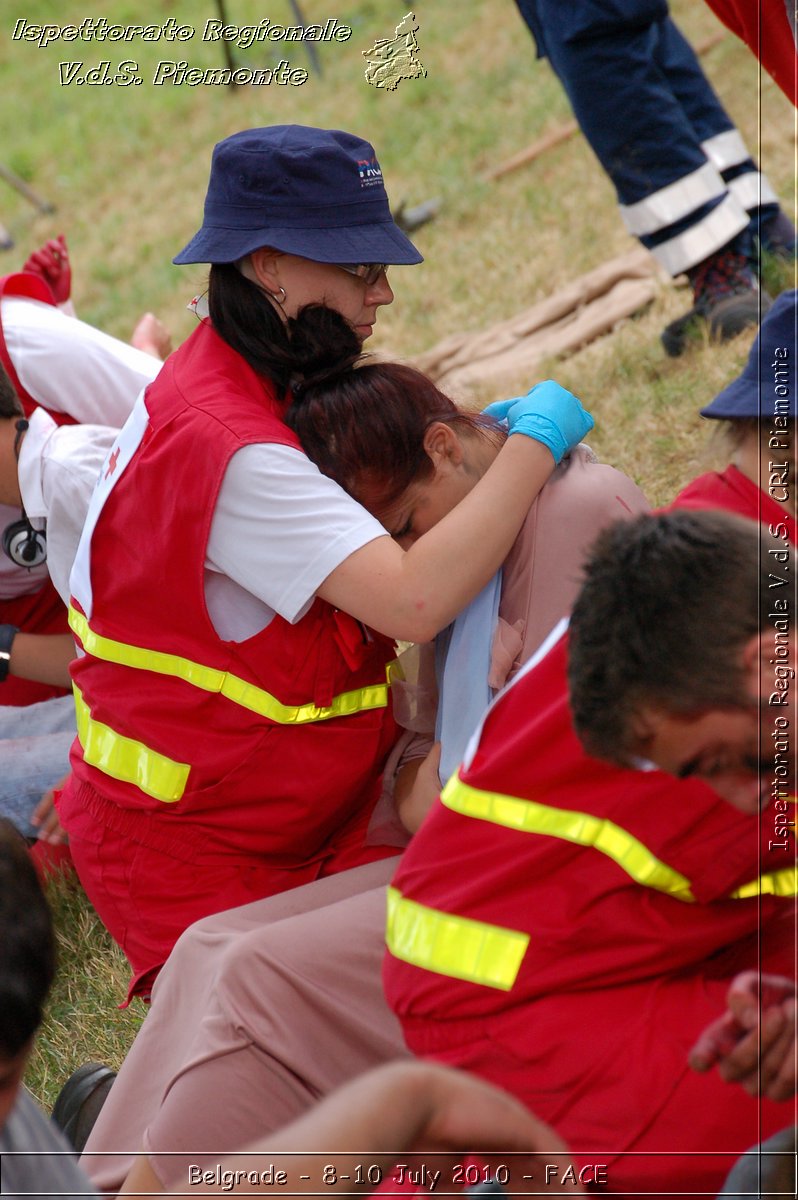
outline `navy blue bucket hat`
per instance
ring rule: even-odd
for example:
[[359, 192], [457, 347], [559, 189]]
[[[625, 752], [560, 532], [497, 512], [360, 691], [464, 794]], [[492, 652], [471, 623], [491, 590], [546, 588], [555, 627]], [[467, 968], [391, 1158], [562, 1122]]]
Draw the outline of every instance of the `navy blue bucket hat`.
[[781, 294], [764, 317], [743, 372], [718, 394], [710, 404], [700, 410], [702, 416], [715, 419], [737, 419], [750, 418], [772, 420], [775, 414], [796, 419], [796, 357], [798, 353], [796, 334], [798, 316], [797, 291], [791, 290]]
[[416, 264], [424, 259], [393, 221], [376, 153], [369, 143], [347, 132], [294, 125], [278, 125], [239, 132], [218, 143], [214, 148], [202, 228], [173, 260], [175, 264], [233, 262], [264, 246], [324, 263], [359, 263]]

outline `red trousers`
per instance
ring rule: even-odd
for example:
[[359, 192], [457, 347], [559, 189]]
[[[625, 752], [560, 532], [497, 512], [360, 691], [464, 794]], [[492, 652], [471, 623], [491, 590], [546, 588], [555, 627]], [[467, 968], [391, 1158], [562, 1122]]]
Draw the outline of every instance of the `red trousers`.
[[765, 937], [697, 972], [584, 992], [564, 992], [476, 1020], [446, 1022], [402, 1019], [404, 1036], [412, 1052], [470, 1071], [508, 1090], [557, 1131], [571, 1149], [577, 1164], [606, 1164], [607, 1190], [635, 1195], [676, 1194], [680, 1196], [716, 1195], [735, 1160], [746, 1150], [795, 1121], [795, 1104], [756, 1100], [736, 1085], [723, 1082], [716, 1070], [702, 1076], [689, 1069], [687, 1055], [699, 1032], [724, 1011], [728, 982], [738, 970], [756, 966], [760, 955], [763, 969], [793, 978], [795, 967], [790, 919], [773, 928], [769, 946]]
[[127, 956], [133, 971], [127, 1002], [136, 994], [147, 1000], [155, 978], [181, 933], [201, 918], [232, 909], [358, 865], [396, 855], [395, 847], [362, 845], [370, 813], [365, 812], [359, 825], [353, 825], [331, 853], [290, 869], [280, 868], [263, 856], [226, 853], [206, 854], [200, 864], [189, 854], [182, 858], [178, 844], [180, 817], [173, 823], [172, 844], [163, 849], [136, 838], [136, 825], [140, 825], [142, 840], [153, 822], [148, 813], [126, 810], [129, 828], [122, 832], [97, 819], [97, 793], [88, 785], [73, 780], [58, 799], [58, 808], [69, 834], [72, 859], [82, 885], [106, 928]]

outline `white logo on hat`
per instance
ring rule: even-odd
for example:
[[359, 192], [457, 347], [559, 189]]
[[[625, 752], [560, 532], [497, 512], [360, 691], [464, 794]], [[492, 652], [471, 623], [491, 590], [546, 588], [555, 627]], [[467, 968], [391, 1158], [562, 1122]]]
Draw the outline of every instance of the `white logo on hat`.
[[382, 184], [382, 171], [375, 156], [370, 159], [356, 161], [361, 182], [361, 187], [368, 187]]

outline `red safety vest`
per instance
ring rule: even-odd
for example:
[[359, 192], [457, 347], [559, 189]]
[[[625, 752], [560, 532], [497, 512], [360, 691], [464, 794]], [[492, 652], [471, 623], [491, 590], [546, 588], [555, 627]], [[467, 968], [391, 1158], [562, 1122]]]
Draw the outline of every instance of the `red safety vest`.
[[[739, 1138], [757, 1140], [756, 1104], [718, 1079], [692, 1075], [686, 1053], [702, 1028], [721, 1014], [729, 979], [740, 969], [755, 966], [760, 947], [764, 969], [791, 972], [796, 882], [794, 842], [779, 850], [771, 812], [759, 820], [735, 811], [699, 781], [677, 781], [660, 772], [623, 770], [585, 755], [570, 724], [566, 677], [567, 638], [562, 638], [536, 666], [520, 675], [489, 711], [472, 761], [452, 778], [405, 853], [389, 892], [384, 984], [388, 1001], [400, 1017], [410, 1050], [475, 1072], [512, 1091], [587, 1161], [645, 1144], [647, 1149], [671, 1151], [689, 1147], [690, 1132], [698, 1131], [698, 1150], [733, 1149]], [[616, 1185], [633, 1192], [665, 1174], [661, 1158], [645, 1167], [631, 1157], [622, 1168], [615, 1162]], [[709, 1096], [661, 1119], [677, 1086], [690, 1091], [694, 1083]], [[724, 1104], [740, 1114], [745, 1132], [723, 1125]], [[782, 1109], [772, 1103], [767, 1120], [783, 1123]], [[690, 1178], [692, 1160], [687, 1157], [678, 1168]]]
[[[19, 272], [0, 278], [0, 300], [4, 296], [24, 297], [57, 307], [57, 303], [48, 284], [38, 276], [25, 272]], [[0, 320], [0, 359], [14, 386], [26, 416], [30, 416], [34, 408], [40, 406], [39, 400], [28, 393], [21, 383], [6, 343], [1, 318]], [[76, 424], [74, 418], [65, 413], [46, 410], [57, 424]]]
[[[244, 445], [262, 442], [299, 447], [272, 389], [206, 323], [172, 356], [145, 394], [147, 424], [140, 442], [108, 492], [90, 541], [91, 612], [71, 609], [71, 626], [86, 654], [73, 665], [79, 736], [72, 754], [74, 775], [97, 790], [99, 819], [139, 840], [196, 863], [217, 862], [222, 855], [266, 857], [280, 873], [311, 865], [305, 877], [315, 878], [347, 829], [371, 809], [378, 793], [380, 771], [396, 735], [389, 702], [385, 666], [394, 656], [394, 645], [318, 599], [296, 625], [276, 616], [264, 630], [240, 644], [218, 638], [205, 606], [203, 565], [211, 522], [223, 476], [232, 455]], [[117, 462], [112, 453], [106, 477]]]
[[[395, 955], [385, 967], [396, 1011], [408, 1016], [447, 1014], [449, 1018], [477, 1017], [565, 990], [620, 984], [699, 965], [707, 955], [756, 931], [759, 923], [795, 901], [794, 847], [772, 851], [773, 829], [735, 810], [699, 781], [677, 781], [661, 772], [624, 770], [585, 755], [572, 728], [566, 684], [567, 638], [563, 637], [541, 662], [507, 690], [488, 716], [474, 760], [453, 777], [404, 856], [394, 882], [388, 943]], [[403, 900], [467, 920], [438, 942], [429, 937], [437, 918], [404, 906]], [[482, 923], [484, 938], [473, 944], [466, 939], [469, 920]], [[768, 881], [760, 898], [756, 882], [766, 865]]]

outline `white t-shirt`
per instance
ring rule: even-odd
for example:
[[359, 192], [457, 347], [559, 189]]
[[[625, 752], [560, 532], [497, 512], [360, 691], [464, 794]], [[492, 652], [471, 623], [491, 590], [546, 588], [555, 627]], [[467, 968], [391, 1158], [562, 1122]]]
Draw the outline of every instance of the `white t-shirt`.
[[216, 631], [222, 638], [241, 642], [267, 626], [275, 613], [295, 624], [308, 609], [321, 582], [354, 551], [377, 537], [388, 536], [383, 526], [297, 449], [273, 444], [254, 444], [237, 451], [230, 461], [221, 486], [207, 546], [205, 586], [206, 602]]
[[50, 305], [26, 298], [5, 296], [0, 301], [0, 318], [8, 352], [22, 386], [36, 402], [53, 411], [67, 414], [80, 423], [93, 423], [120, 428], [126, 420], [139, 393], [157, 374], [161, 366], [160, 361]]
[[[243, 640], [266, 626], [276, 611], [291, 623], [299, 619], [312, 601], [316, 588], [349, 554], [386, 530], [296, 449], [270, 445], [254, 445], [236, 453], [225, 476], [210, 534], [205, 565], [206, 600], [214, 626], [223, 638]], [[43, 409], [34, 410], [20, 451], [19, 480], [23, 503], [32, 524], [47, 533], [47, 566], [55, 586], [66, 604], [69, 600], [69, 577], [91, 497], [118, 431], [98, 425], [58, 426]]]
[[36, 529], [46, 529], [47, 559], [45, 570], [49, 570], [54, 585], [66, 605], [69, 601], [69, 577], [94, 486], [118, 431], [113, 428], [91, 424], [59, 426], [44, 409], [35, 409], [29, 420], [29, 428], [21, 445], [18, 466], [19, 486], [26, 514]]
[[[268, 443], [256, 443], [234, 452], [223, 478], [211, 524], [205, 558], [205, 599], [215, 631], [225, 640], [244, 641], [266, 627], [276, 613], [293, 624], [303, 616], [323, 580], [352, 553], [375, 538], [388, 536], [382, 525], [325, 475], [299, 450]], [[91, 564], [93, 531], [106, 501], [133, 458], [150, 423], [143, 393], [110, 450], [115, 462], [113, 473], [102, 467], [99, 481], [88, 501], [88, 513], [71, 577], [71, 589], [89, 618], [92, 610]], [[190, 539], [193, 530], [187, 527], [179, 534]]]
[[[274, 445], [253, 445], [236, 452], [224, 477], [210, 533], [206, 563], [206, 602], [215, 628], [223, 639], [244, 640], [265, 627], [276, 613], [295, 623], [311, 604], [318, 585], [350, 554], [386, 530], [298, 450]], [[57, 427], [40, 411], [24, 439], [20, 460], [20, 485], [27, 514], [41, 527], [47, 521], [48, 565], [58, 592], [68, 600], [70, 569], [97, 475], [115, 438], [115, 430], [124, 425], [140, 392], [158, 373], [160, 362], [47, 304], [25, 298], [2, 297], [0, 310], [7, 347], [24, 389], [47, 409], [70, 414], [82, 427]], [[47, 568], [25, 571], [0, 554], [0, 596], [8, 597], [37, 589]], [[0, 508], [0, 521], [19, 520], [18, 510]]]
[[[156, 359], [66, 314], [59, 308], [27, 298], [7, 296], [0, 299], [0, 316], [7, 348], [20, 382], [31, 397], [48, 409], [67, 414], [77, 421], [119, 428], [124, 424], [141, 389], [156, 376], [162, 364]], [[30, 570], [17, 566], [0, 550], [0, 601], [37, 591], [48, 574], [46, 564]], [[20, 519], [19, 509], [0, 505], [0, 533], [10, 524]]]

